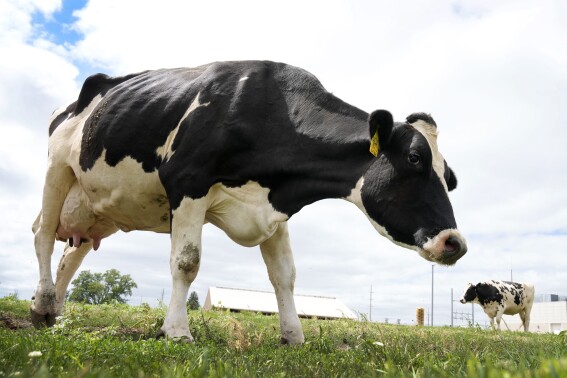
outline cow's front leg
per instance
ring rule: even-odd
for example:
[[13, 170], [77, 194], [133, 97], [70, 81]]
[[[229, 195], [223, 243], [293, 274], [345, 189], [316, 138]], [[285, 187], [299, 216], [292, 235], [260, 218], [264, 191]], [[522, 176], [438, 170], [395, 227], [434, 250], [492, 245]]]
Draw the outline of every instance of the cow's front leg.
[[194, 200], [185, 197], [181, 202], [179, 207], [172, 212], [171, 247], [170, 266], [172, 277], [172, 294], [161, 334], [169, 338], [180, 339], [192, 342], [193, 338], [189, 330], [186, 304], [189, 288], [196, 277], [200, 265], [201, 249], [201, 234], [206, 212], [206, 202], [205, 198]]
[[78, 247], [72, 247], [67, 243], [66, 243], [64, 252], [59, 263], [56, 276], [55, 289], [56, 304], [55, 311], [57, 316], [61, 315], [63, 306], [65, 299], [68, 286], [71, 280], [85, 257], [92, 248], [92, 242], [84, 242]]
[[301, 325], [296, 309], [293, 296], [295, 276], [295, 268], [289, 238], [287, 223], [280, 223], [275, 233], [267, 240], [260, 245], [262, 256], [267, 267], [269, 277], [275, 291], [278, 307], [280, 320], [281, 338], [282, 344], [300, 344], [304, 342], [304, 337]]

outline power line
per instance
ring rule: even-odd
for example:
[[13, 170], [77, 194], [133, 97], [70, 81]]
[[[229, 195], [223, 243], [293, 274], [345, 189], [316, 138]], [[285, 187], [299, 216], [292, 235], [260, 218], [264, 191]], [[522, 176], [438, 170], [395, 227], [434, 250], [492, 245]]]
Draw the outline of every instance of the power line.
[[432, 268], [431, 285], [431, 326], [433, 326], [433, 322], [434, 306], [434, 269], [435, 265], [432, 264]]

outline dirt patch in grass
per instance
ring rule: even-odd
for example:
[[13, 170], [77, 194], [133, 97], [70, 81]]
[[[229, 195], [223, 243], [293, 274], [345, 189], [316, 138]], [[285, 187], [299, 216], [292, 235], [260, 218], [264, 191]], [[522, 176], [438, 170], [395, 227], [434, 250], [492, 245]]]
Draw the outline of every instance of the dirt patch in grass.
[[31, 321], [27, 319], [23, 319], [15, 318], [5, 314], [0, 313], [0, 327], [9, 329], [13, 330], [24, 329], [32, 327], [32, 325]]

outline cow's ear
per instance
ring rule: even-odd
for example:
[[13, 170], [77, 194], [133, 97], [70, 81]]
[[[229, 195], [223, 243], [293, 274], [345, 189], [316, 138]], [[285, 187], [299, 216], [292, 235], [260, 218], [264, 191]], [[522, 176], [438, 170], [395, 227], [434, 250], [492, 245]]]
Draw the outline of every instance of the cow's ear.
[[455, 174], [453, 170], [448, 166], [446, 162], [445, 163], [445, 180], [447, 184], [448, 190], [449, 191], [450, 191], [454, 190], [457, 186], [457, 179]]
[[376, 110], [370, 114], [368, 119], [369, 129], [369, 133], [371, 140], [371, 152], [376, 156], [380, 149], [386, 148], [391, 138], [393, 126], [393, 118], [391, 113], [386, 110]]

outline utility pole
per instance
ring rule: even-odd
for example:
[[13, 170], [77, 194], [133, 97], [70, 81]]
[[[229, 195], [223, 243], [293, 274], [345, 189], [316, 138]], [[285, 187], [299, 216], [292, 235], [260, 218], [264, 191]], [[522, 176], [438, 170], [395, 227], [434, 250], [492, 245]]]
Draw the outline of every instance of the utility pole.
[[453, 288], [451, 288], [451, 327], [453, 327], [453, 320], [454, 316], [453, 307]]
[[369, 312], [369, 320], [371, 323], [372, 319], [372, 293], [373, 295], [372, 288], [372, 283], [370, 286], [370, 295]]
[[433, 318], [434, 312], [434, 266], [432, 263], [432, 272], [431, 291], [431, 325], [432, 327], [434, 323], [433, 322], [434, 316]]

